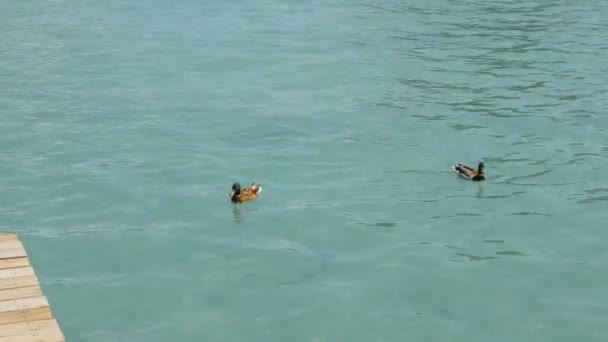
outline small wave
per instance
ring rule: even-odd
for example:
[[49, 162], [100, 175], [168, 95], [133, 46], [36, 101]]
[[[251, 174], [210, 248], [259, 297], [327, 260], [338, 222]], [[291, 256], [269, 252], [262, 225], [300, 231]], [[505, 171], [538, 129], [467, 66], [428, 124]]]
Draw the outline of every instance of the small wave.
[[506, 250], [504, 251], [498, 251], [497, 250], [496, 255], [507, 256], [527, 256], [527, 255], [521, 252], [512, 250]]
[[551, 172], [551, 170], [546, 170], [527, 175], [511, 177], [506, 179], [504, 182], [505, 184], [524, 185], [536, 185], [534, 184], [529, 184], [517, 183], [514, 181], [531, 179], [540, 177]]
[[481, 261], [497, 259], [497, 257], [493, 256], [480, 256], [464, 253], [454, 253], [454, 255], [467, 258], [470, 261]]
[[580, 200], [579, 200], [575, 203], [580, 204], [594, 204], [598, 202], [608, 201], [608, 195], [604, 196], [601, 196], [591, 197]]
[[516, 212], [509, 214], [512, 216], [554, 216], [551, 214], [547, 214], [538, 212], [530, 211], [523, 211], [521, 212]]

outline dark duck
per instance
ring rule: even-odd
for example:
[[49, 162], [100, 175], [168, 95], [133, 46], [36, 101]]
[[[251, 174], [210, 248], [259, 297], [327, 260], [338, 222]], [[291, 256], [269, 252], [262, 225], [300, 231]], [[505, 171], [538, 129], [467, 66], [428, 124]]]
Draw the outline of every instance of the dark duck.
[[485, 181], [485, 175], [484, 170], [485, 166], [483, 162], [479, 162], [477, 169], [471, 167], [460, 163], [452, 166], [453, 170], [460, 176], [468, 180], [475, 181]]
[[250, 187], [245, 188], [241, 188], [241, 185], [236, 181], [232, 186], [232, 190], [229, 195], [233, 203], [238, 203], [256, 200], [262, 190], [262, 187], [254, 182]]

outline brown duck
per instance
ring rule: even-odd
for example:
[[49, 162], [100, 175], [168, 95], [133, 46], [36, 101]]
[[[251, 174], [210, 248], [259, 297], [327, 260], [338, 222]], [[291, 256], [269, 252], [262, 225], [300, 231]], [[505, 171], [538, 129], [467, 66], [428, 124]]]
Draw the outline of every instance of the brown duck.
[[241, 185], [236, 181], [232, 186], [232, 190], [229, 196], [230, 196], [232, 202], [237, 203], [255, 200], [258, 197], [262, 190], [262, 187], [254, 182], [250, 187], [245, 188], [241, 188]]
[[485, 175], [484, 170], [485, 166], [483, 162], [479, 162], [477, 169], [468, 166], [460, 163], [453, 165], [452, 169], [462, 177], [469, 180], [474, 181], [485, 181]]

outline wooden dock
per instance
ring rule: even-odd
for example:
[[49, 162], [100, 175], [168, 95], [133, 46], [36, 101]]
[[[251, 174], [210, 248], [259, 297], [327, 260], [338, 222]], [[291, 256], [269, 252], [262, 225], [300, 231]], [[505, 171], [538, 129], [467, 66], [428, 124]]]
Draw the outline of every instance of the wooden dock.
[[0, 234], [0, 342], [64, 342], [64, 337], [57, 322], [53, 317], [50, 306], [40, 287], [37, 277], [30, 263], [26, 251], [16, 234]]

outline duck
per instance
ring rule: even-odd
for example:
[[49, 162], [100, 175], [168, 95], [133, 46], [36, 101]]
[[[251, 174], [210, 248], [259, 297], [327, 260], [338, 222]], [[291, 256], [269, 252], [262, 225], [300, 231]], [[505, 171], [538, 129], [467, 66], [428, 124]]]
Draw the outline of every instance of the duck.
[[462, 177], [469, 180], [474, 181], [485, 181], [485, 175], [484, 171], [485, 165], [482, 161], [478, 165], [477, 170], [471, 167], [460, 163], [452, 166], [453, 170], [457, 173]]
[[235, 182], [232, 186], [232, 190], [229, 195], [233, 203], [238, 203], [256, 200], [262, 190], [262, 187], [254, 182], [252, 183], [250, 187], [245, 188], [241, 188], [240, 182]]

